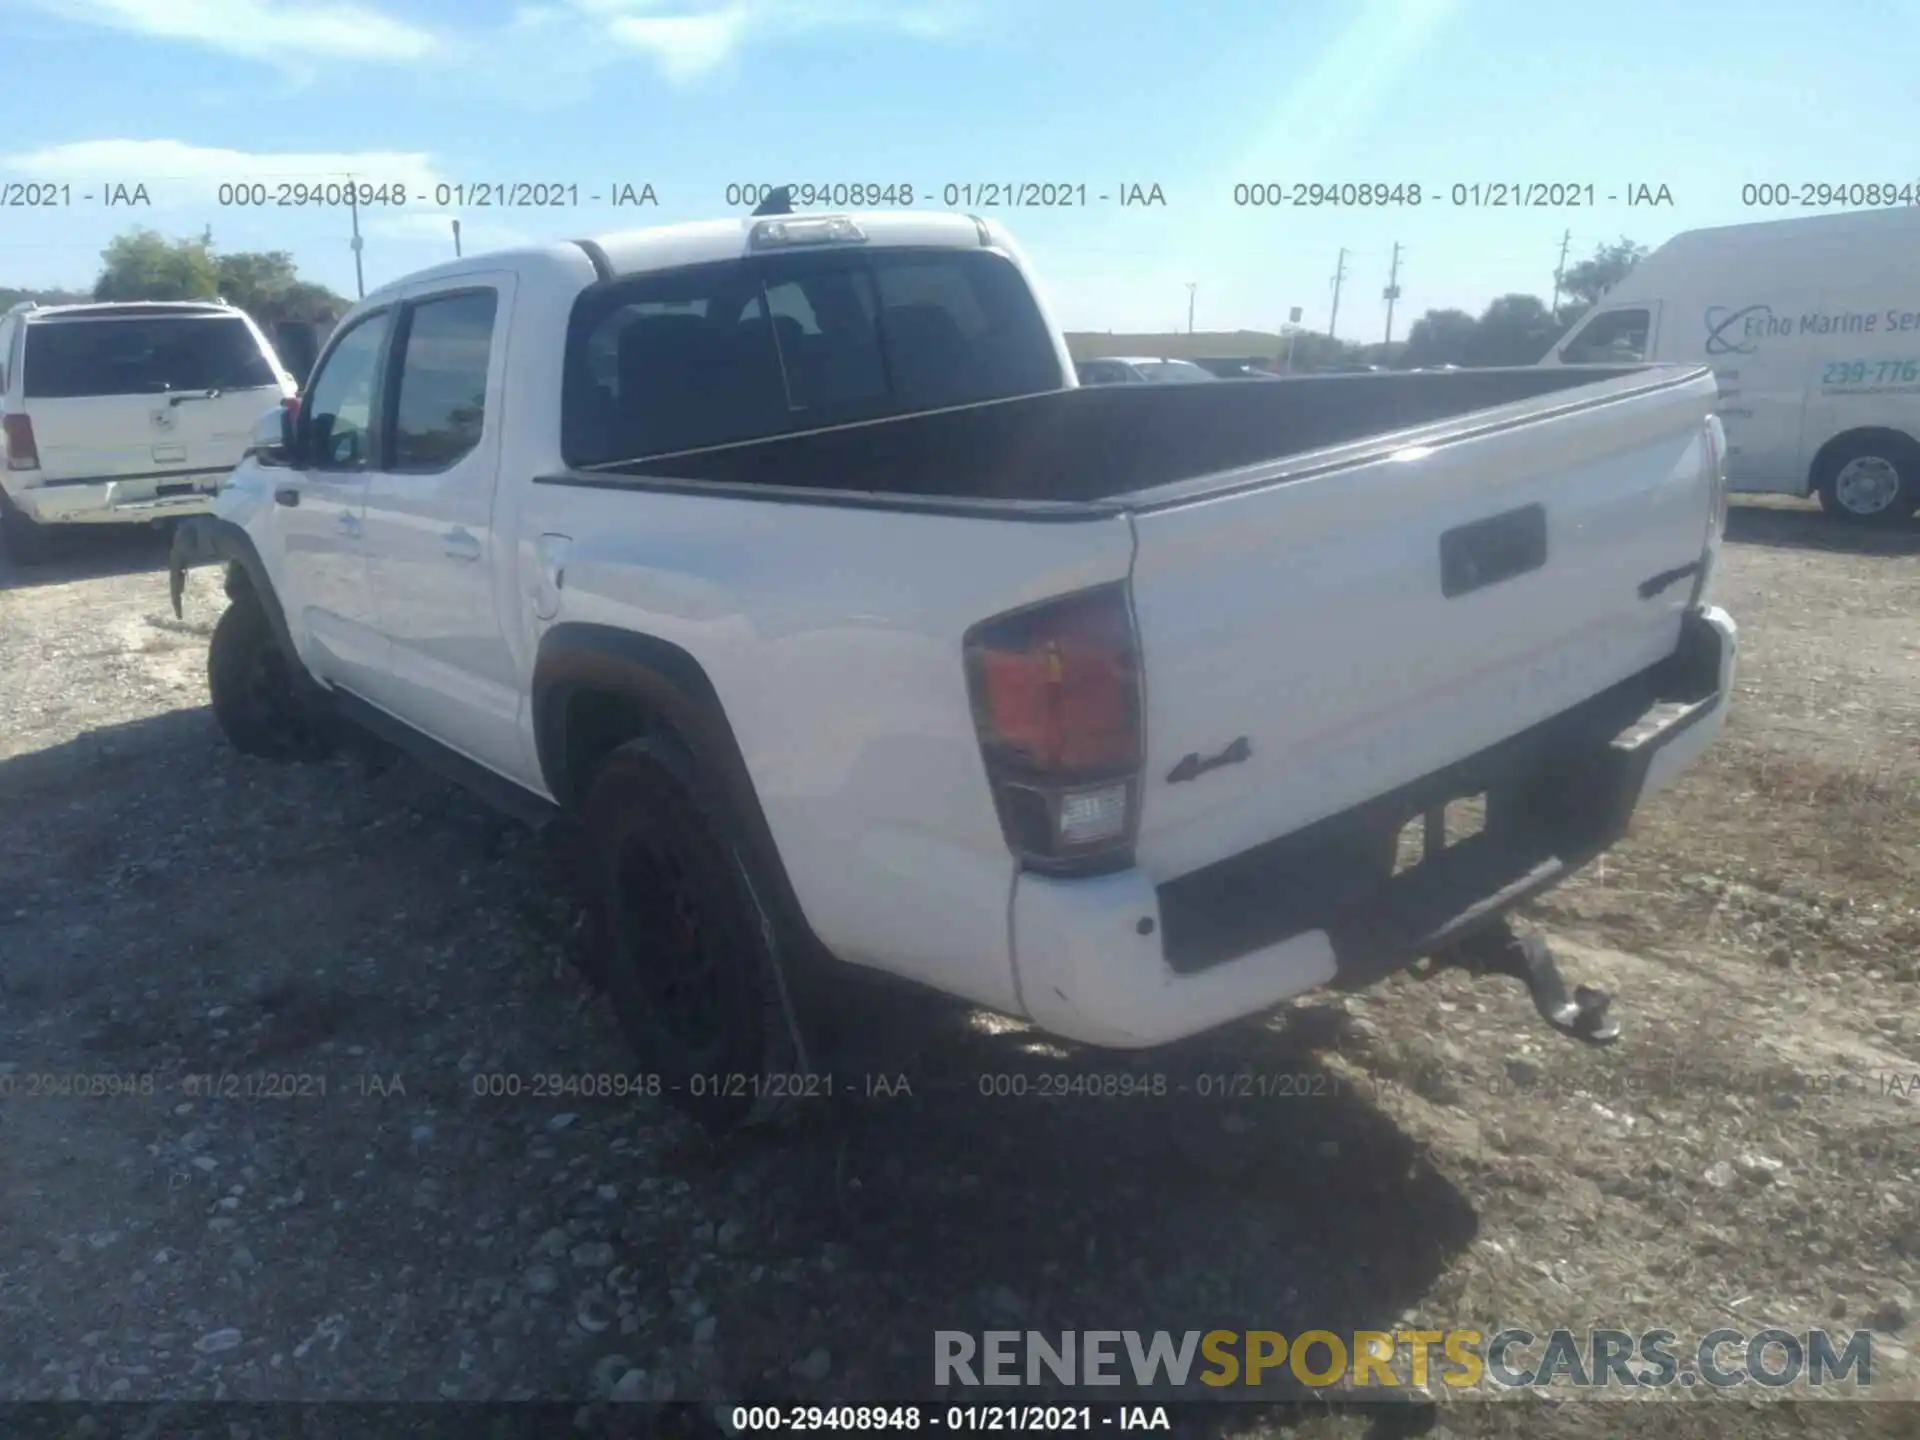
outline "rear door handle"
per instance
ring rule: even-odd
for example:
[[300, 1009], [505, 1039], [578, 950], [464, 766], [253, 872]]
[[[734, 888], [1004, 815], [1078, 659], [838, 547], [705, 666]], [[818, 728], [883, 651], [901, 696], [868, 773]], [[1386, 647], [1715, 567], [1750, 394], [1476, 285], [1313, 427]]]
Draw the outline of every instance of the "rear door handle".
[[291, 486], [281, 486], [274, 491], [274, 498], [277, 504], [287, 507], [296, 508], [300, 505], [301, 493], [297, 487]]
[[478, 539], [463, 529], [457, 528], [443, 533], [441, 537], [443, 552], [453, 558], [464, 561], [477, 561], [481, 554], [481, 545]]

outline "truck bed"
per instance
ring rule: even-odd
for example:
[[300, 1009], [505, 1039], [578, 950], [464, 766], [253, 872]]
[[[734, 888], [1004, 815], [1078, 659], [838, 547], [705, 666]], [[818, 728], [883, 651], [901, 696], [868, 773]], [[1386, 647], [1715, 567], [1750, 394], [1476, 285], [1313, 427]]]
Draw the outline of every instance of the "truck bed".
[[1360, 447], [1346, 461], [1370, 459], [1376, 442], [1421, 443], [1479, 428], [1470, 416], [1494, 426], [1523, 423], [1690, 378], [1698, 367], [1625, 366], [1500, 369], [1306, 377], [1193, 385], [1085, 387], [632, 461], [545, 480], [649, 488], [672, 482], [920, 500], [980, 501], [1106, 509], [1123, 497], [1134, 503], [1193, 498], [1183, 487], [1213, 488], [1252, 466], [1260, 472], [1239, 478], [1263, 485], [1285, 478], [1285, 460], [1344, 447]]

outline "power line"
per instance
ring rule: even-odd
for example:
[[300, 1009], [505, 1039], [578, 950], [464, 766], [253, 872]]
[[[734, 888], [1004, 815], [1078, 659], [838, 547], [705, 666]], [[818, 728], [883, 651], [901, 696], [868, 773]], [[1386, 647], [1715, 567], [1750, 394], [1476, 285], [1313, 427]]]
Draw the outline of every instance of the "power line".
[[1559, 301], [1562, 290], [1567, 257], [1571, 242], [1571, 229], [1564, 232], [1558, 261], [1554, 273], [1553, 297], [1549, 309], [1550, 313], [1557, 313]]
[[1333, 338], [1336, 330], [1341, 287], [1345, 277], [1346, 267], [1347, 247], [1340, 247], [1336, 270], [1332, 280], [1333, 295], [1328, 334], [1329, 338]]
[[1401, 293], [1397, 281], [1401, 247], [1400, 243], [1396, 241], [1394, 245], [1388, 285], [1383, 292], [1383, 297], [1387, 302], [1385, 333], [1385, 345], [1390, 346], [1392, 342], [1394, 306]]
[[356, 276], [357, 298], [364, 299], [365, 293], [362, 255], [363, 243], [359, 227], [357, 196], [357, 187], [349, 174], [347, 187], [349, 194], [352, 222], [352, 232], [351, 247], [354, 257]]

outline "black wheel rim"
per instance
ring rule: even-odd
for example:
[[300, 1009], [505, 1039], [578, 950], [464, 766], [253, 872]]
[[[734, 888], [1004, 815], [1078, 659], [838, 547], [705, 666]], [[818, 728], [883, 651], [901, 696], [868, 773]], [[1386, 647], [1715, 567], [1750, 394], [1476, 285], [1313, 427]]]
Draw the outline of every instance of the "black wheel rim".
[[615, 883], [624, 961], [637, 982], [658, 1024], [702, 1060], [720, 1053], [726, 1046], [724, 958], [725, 938], [711, 918], [718, 913], [709, 890], [671, 849], [635, 836], [619, 852]]

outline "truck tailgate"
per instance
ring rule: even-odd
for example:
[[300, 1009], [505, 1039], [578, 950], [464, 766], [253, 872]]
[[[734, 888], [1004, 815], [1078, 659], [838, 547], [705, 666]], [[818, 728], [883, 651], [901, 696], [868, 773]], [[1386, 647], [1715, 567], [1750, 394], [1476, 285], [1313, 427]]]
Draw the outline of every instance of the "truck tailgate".
[[1550, 717], [1653, 664], [1675, 649], [1710, 523], [1714, 483], [1704, 423], [1717, 393], [1705, 371], [1621, 392], [1617, 385], [1484, 411], [1390, 453], [1362, 447], [1301, 457], [1192, 499], [1144, 497], [1135, 512], [1134, 600], [1145, 677], [1146, 763], [1136, 862], [1160, 883], [1376, 797]]

